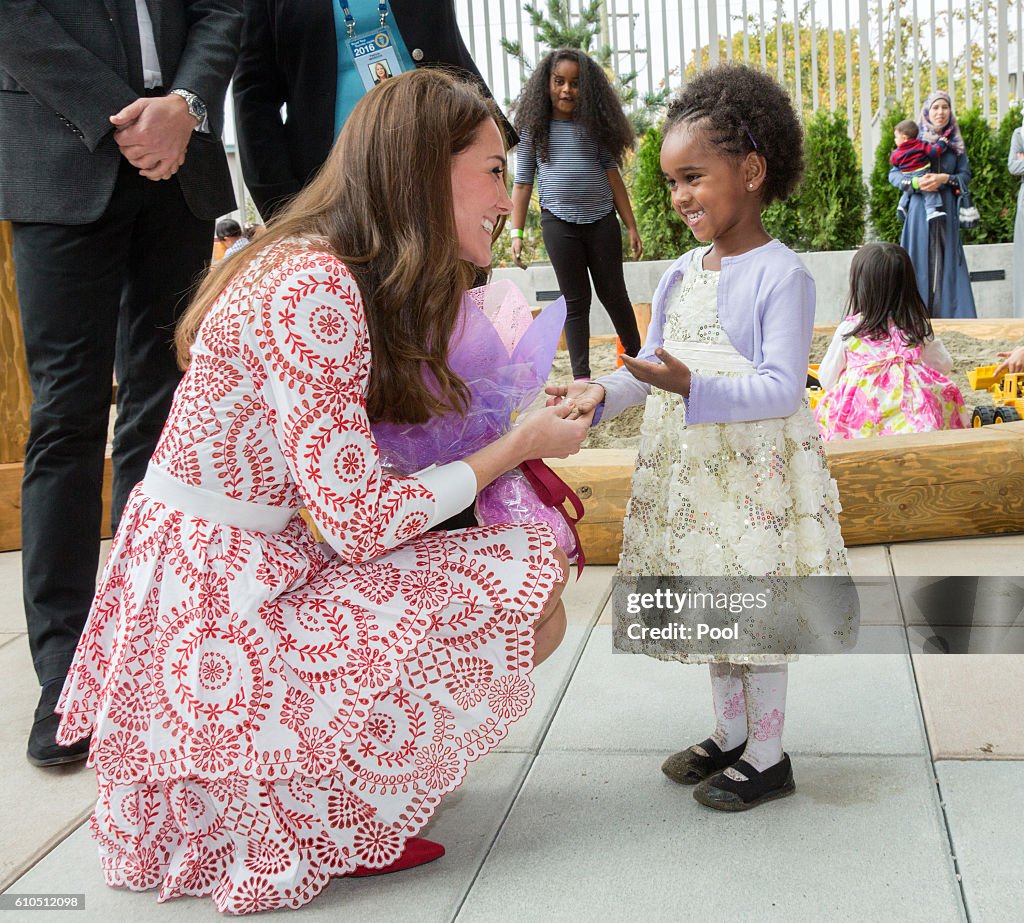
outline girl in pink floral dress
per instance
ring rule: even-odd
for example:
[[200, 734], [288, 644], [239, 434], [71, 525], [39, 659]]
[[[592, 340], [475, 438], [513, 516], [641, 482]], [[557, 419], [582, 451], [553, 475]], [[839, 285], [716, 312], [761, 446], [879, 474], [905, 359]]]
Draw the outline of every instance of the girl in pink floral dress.
[[819, 370], [819, 380], [825, 391], [815, 410], [821, 434], [827, 440], [964, 428], [965, 406], [959, 389], [948, 377], [953, 361], [939, 339], [933, 334], [927, 310], [918, 293], [912, 264], [904, 248], [890, 243], [870, 243], [861, 248], [852, 261], [847, 317], [840, 323]]
[[[532, 668], [558, 645], [566, 622], [559, 597], [568, 565], [548, 524], [502, 525], [440, 533], [427, 530], [469, 505], [480, 488], [528, 458], [572, 454], [587, 428], [558, 407], [529, 414], [510, 432], [465, 458], [403, 478], [381, 468], [370, 421], [423, 422], [461, 406], [465, 387], [447, 365], [448, 341], [475, 267], [489, 264], [493, 226], [512, 209], [504, 180], [505, 150], [493, 106], [474, 88], [436, 70], [420, 70], [388, 80], [362, 98], [322, 172], [252, 245], [215, 268], [181, 322], [177, 343], [190, 362], [148, 472], [129, 499], [59, 704], [64, 744], [92, 734], [90, 757], [100, 790], [91, 825], [107, 884], [134, 890], [159, 889], [159, 900], [208, 894], [221, 912], [239, 913], [305, 905], [334, 877], [396, 870], [440, 857], [443, 847], [415, 836], [476, 760], [497, 745], [532, 704]], [[304, 506], [326, 539], [321, 545], [295, 513]]]

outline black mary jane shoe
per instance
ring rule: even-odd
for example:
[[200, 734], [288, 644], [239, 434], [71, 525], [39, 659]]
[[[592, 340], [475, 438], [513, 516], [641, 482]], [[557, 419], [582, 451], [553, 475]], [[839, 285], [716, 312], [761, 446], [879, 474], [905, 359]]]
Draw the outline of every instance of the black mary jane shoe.
[[[667, 758], [661, 767], [664, 774], [674, 782], [685, 785], [694, 785], [732, 765], [740, 758], [746, 746], [746, 740], [735, 748], [723, 752], [715, 741], [709, 738]], [[700, 747], [709, 755], [703, 756], [696, 752], [694, 747]]]
[[738, 781], [721, 772], [703, 781], [694, 789], [693, 796], [700, 803], [711, 808], [724, 811], [744, 811], [768, 801], [788, 796], [796, 792], [790, 757], [785, 753], [781, 762], [760, 772], [744, 760], [739, 760], [733, 764], [732, 769], [746, 777], [746, 781]]

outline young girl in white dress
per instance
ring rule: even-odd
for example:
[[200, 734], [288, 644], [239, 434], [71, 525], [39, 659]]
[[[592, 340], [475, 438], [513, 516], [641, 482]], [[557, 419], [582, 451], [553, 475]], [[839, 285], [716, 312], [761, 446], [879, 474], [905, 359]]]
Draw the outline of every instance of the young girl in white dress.
[[[804, 392], [815, 305], [814, 282], [795, 254], [766, 233], [760, 219], [763, 207], [792, 193], [802, 170], [801, 127], [786, 92], [766, 74], [731, 63], [708, 71], [689, 83], [668, 109], [660, 160], [675, 209], [705, 246], [684, 254], [665, 275], [656, 291], [647, 343], [636, 360], [625, 357], [626, 368], [596, 382], [551, 390], [553, 394], [575, 398], [584, 415], [594, 407], [596, 423], [646, 400], [637, 465], [627, 508], [616, 592], [653, 576], [760, 577], [780, 578], [847, 574], [847, 561], [837, 517], [840, 503]], [[745, 649], [726, 653], [681, 642], [635, 648], [659, 658], [710, 663], [716, 725], [711, 737], [668, 758], [662, 770], [677, 783], [697, 785], [693, 795], [700, 803], [722, 810], [744, 810], [795, 791], [791, 762], [781, 747], [787, 682], [787, 663], [799, 649], [808, 627], [791, 606], [770, 606], [751, 618]], [[827, 631], [837, 650], [855, 636], [854, 619], [844, 614]]]

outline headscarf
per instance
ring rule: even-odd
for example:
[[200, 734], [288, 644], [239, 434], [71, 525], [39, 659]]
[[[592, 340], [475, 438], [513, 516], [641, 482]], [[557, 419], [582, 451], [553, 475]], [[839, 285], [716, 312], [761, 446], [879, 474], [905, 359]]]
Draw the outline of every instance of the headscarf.
[[945, 91], [938, 90], [932, 92], [925, 100], [919, 124], [919, 138], [931, 144], [935, 144], [942, 135], [936, 130], [930, 119], [930, 109], [936, 100], [943, 99], [950, 105], [950, 116], [949, 120], [942, 130], [943, 134], [947, 129], [952, 129], [946, 140], [951, 151], [957, 154], [965, 153], [965, 145], [954, 113], [950, 95]]

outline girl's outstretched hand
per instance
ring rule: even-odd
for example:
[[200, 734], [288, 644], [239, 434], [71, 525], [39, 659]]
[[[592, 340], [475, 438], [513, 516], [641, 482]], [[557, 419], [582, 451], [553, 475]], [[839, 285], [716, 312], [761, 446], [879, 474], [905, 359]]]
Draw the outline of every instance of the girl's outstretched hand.
[[689, 367], [660, 347], [655, 350], [655, 355], [661, 360], [661, 364], [639, 360], [624, 354], [621, 358], [625, 366], [634, 377], [640, 381], [666, 391], [677, 393], [688, 399], [691, 383], [691, 373]]
[[554, 406], [547, 406], [523, 415], [518, 420], [515, 428], [528, 447], [526, 458], [565, 457], [575, 454], [588, 434], [589, 423], [580, 418], [573, 402], [567, 401]]

